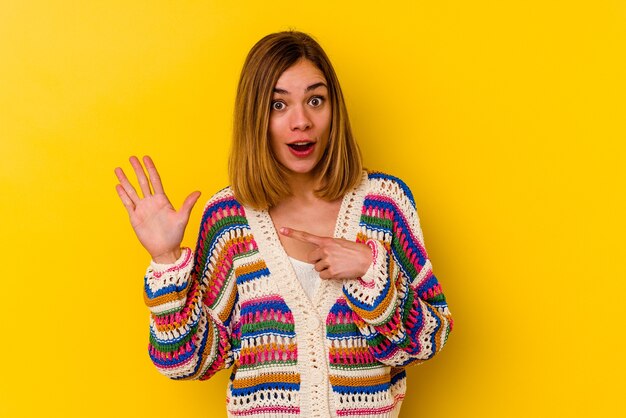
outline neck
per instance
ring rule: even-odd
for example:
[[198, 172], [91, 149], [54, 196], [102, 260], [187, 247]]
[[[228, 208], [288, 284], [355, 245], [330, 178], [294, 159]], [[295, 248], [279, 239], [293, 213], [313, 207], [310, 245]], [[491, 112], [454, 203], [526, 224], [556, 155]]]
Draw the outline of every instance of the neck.
[[303, 174], [293, 173], [286, 178], [287, 182], [291, 191], [290, 199], [301, 200], [319, 199], [315, 196], [315, 190], [319, 188], [320, 184], [319, 180], [314, 176], [309, 173]]

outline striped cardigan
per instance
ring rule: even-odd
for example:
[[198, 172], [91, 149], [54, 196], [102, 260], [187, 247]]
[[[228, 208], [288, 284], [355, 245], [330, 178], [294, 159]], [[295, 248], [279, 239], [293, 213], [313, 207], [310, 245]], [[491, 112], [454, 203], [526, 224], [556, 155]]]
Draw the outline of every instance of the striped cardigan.
[[152, 263], [145, 276], [145, 301], [151, 312], [149, 354], [159, 371], [172, 379], [207, 379], [220, 369], [233, 367], [227, 390], [227, 416], [274, 417], [396, 417], [406, 391], [405, 367], [429, 359], [444, 346], [453, 324], [440, 286], [431, 269], [411, 192], [401, 180], [385, 174], [364, 172], [361, 184], [344, 196], [333, 236], [359, 242], [368, 242], [373, 248], [373, 263], [361, 279], [323, 280], [312, 300], [307, 297], [297, 279], [267, 211], [242, 206], [234, 197], [230, 188], [223, 189], [210, 199], [204, 211], [195, 253], [186, 248], [177, 263], [167, 265]]

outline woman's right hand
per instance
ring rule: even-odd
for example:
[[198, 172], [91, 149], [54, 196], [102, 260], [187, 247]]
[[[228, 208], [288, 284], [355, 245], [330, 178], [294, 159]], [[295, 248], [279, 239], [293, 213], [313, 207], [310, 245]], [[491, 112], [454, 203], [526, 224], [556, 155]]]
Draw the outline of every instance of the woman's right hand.
[[190, 194], [184, 201], [180, 210], [176, 211], [165, 194], [157, 169], [150, 157], [144, 155], [143, 160], [148, 176], [137, 157], [131, 156], [130, 162], [135, 172], [143, 197], [139, 196], [121, 168], [116, 168], [115, 173], [119, 181], [116, 186], [116, 190], [129, 215], [131, 224], [139, 240], [155, 262], [164, 264], [175, 262], [181, 255], [180, 248], [191, 211], [200, 196], [200, 192], [196, 191]]

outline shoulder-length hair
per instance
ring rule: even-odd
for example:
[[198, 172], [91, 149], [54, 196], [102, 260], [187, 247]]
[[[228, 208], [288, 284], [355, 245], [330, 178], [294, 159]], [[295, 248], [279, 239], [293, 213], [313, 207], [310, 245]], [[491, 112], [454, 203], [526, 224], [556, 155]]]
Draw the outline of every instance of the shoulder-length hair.
[[344, 99], [337, 76], [327, 56], [319, 44], [310, 35], [295, 31], [286, 31], [268, 35], [255, 44], [246, 58], [239, 81], [235, 103], [233, 137], [229, 161], [229, 175], [232, 190], [240, 203], [259, 209], [266, 209], [275, 205], [292, 193], [285, 179], [286, 170], [277, 160], [271, 148], [269, 138], [269, 120], [274, 87], [282, 73], [301, 59], [308, 59], [322, 72], [328, 85], [331, 108], [331, 125], [328, 145], [315, 170], [321, 184], [315, 195], [330, 201], [341, 197], [360, 182], [363, 167], [360, 150], [353, 136]]

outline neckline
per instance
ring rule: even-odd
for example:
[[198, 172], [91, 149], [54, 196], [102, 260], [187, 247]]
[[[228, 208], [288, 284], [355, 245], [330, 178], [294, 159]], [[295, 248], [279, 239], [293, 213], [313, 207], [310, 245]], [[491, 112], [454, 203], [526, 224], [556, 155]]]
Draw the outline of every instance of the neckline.
[[[246, 206], [244, 208], [248, 216], [251, 229], [259, 250], [275, 280], [271, 280], [276, 287], [276, 292], [298, 304], [302, 299], [310, 302], [318, 313], [325, 316], [325, 312], [319, 312], [326, 300], [325, 296], [332, 288], [343, 287], [343, 280], [322, 280], [315, 292], [312, 299], [309, 299], [301, 285], [289, 260], [289, 256], [282, 245], [268, 209], [257, 210]], [[356, 241], [363, 202], [369, 186], [367, 171], [363, 171], [360, 183], [344, 195], [336, 220], [333, 237]]]

